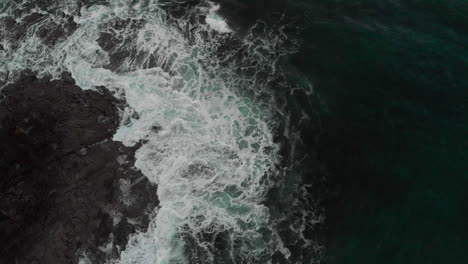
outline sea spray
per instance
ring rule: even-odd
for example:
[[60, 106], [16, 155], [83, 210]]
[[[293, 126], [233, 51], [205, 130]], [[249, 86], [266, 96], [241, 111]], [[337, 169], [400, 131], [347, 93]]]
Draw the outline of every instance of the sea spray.
[[[135, 166], [157, 185], [160, 205], [156, 210], [147, 232], [133, 236], [120, 258], [108, 261], [119, 263], [270, 263], [274, 255], [280, 254], [286, 261], [292, 254], [283, 241], [283, 231], [278, 229], [288, 216], [278, 212], [271, 212], [265, 202], [270, 189], [286, 182], [283, 177], [296, 177], [284, 166], [274, 134], [287, 115], [277, 104], [271, 89], [284, 76], [277, 60], [297, 50], [297, 45], [280, 29], [274, 31], [260, 21], [244, 39], [239, 39], [215, 13], [217, 8], [210, 2], [202, 2], [192, 7], [185, 15], [173, 16], [166, 8], [169, 2], [117, 0], [104, 4], [80, 6], [71, 1], [66, 3], [66, 13], [74, 14], [74, 21], [78, 26], [70, 36], [66, 36], [53, 46], [47, 44], [37, 36], [38, 29], [64, 17], [46, 9], [33, 8], [29, 11], [47, 14], [40, 23], [35, 24], [17, 41], [4, 40], [5, 52], [0, 53], [2, 61], [0, 71], [11, 73], [13, 77], [23, 69], [32, 69], [42, 75], [57, 77], [64, 71], [71, 72], [77, 84], [84, 89], [93, 89], [97, 86], [106, 86], [118, 96], [125, 96], [130, 107], [122, 113], [124, 121], [114, 138], [128, 145], [144, 142], [137, 152]], [[287, 229], [300, 239], [304, 248], [316, 245], [302, 236], [309, 212], [302, 211], [303, 216]], [[294, 204], [298, 210], [304, 210], [300, 205]]]

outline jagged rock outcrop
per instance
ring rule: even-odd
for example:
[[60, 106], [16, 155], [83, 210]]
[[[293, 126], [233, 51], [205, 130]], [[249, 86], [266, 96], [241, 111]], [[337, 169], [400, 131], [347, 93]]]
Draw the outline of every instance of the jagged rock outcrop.
[[156, 188], [133, 166], [136, 147], [130, 148], [111, 140], [119, 124], [118, 109], [125, 107], [125, 102], [118, 100], [103, 86], [98, 91], [84, 90], [74, 84], [74, 80], [65, 73], [61, 80], [39, 79], [29, 72], [13, 84], [9, 84], [0, 91], [0, 263], [77, 263], [80, 254], [86, 253], [95, 263], [103, 263], [106, 258], [116, 257], [125, 246], [130, 234], [148, 227], [148, 214], [157, 206]]

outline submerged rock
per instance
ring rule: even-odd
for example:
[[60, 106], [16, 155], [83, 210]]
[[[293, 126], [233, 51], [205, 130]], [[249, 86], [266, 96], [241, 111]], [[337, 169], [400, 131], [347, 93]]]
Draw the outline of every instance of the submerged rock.
[[[43, 43], [49, 46], [55, 46], [60, 40], [69, 36], [76, 30], [78, 26], [74, 20], [74, 16], [59, 12], [58, 12], [56, 17], [52, 18], [48, 15], [33, 12], [25, 16], [20, 20], [13, 17], [4, 17], [0, 18], [0, 36], [8, 41], [16, 42], [20, 41], [28, 35], [34, 34], [43, 41]], [[14, 44], [12, 48], [17, 48]]]
[[75, 85], [71, 76], [64, 75], [62, 80], [37, 79], [33, 74], [24, 74], [19, 81], [4, 87], [0, 92], [0, 238], [0, 263], [77, 263], [80, 255], [86, 255], [95, 263], [103, 263], [107, 258], [116, 258], [125, 247], [130, 234], [147, 228], [150, 213], [158, 203], [156, 189], [133, 165], [136, 147], [130, 148], [111, 140], [119, 124], [118, 110], [125, 106], [125, 102], [116, 99], [109, 91], [102, 87], [97, 91], [84, 91]]

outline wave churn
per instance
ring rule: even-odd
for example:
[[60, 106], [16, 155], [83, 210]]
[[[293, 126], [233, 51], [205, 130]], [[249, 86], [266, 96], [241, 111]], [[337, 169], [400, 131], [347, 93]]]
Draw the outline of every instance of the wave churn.
[[[272, 211], [264, 204], [269, 190], [282, 182], [281, 177], [293, 177], [281, 163], [280, 146], [274, 140], [274, 134], [287, 115], [277, 104], [270, 88], [283, 73], [277, 59], [297, 51], [297, 44], [280, 30], [273, 30], [259, 22], [246, 37], [240, 39], [219, 21], [206, 24], [202, 17], [219, 20], [214, 3], [204, 2], [188, 8], [182, 16], [175, 16], [166, 10], [169, 2], [117, 0], [106, 4], [81, 7], [77, 2], [68, 1], [56, 7], [66, 14], [73, 14], [78, 27], [72, 34], [51, 47], [39, 40], [36, 33], [39, 29], [64, 18], [55, 12], [34, 8], [29, 11], [48, 15], [39, 23], [35, 23], [18, 44], [3, 40], [4, 51], [0, 51], [0, 72], [13, 76], [25, 69], [32, 69], [42, 75], [48, 74], [57, 77], [64, 71], [70, 72], [78, 85], [84, 89], [93, 89], [97, 86], [105, 86], [127, 100], [129, 106], [122, 114], [122, 124], [114, 138], [128, 145], [145, 142], [136, 154], [136, 165], [150, 181], [157, 183], [160, 205], [156, 210], [147, 232], [134, 235], [119, 259], [108, 260], [113, 263], [271, 263], [274, 255], [281, 254], [287, 260], [292, 253], [284, 244], [278, 226], [288, 215]], [[315, 242], [304, 238], [302, 233], [308, 221], [307, 212], [302, 212], [302, 217], [289, 227], [302, 243], [302, 248], [321, 248]], [[121, 42], [106, 50], [105, 44], [98, 42], [104, 31]], [[3, 5], [3, 14], [9, 14], [19, 7]], [[316, 222], [323, 221], [321, 214], [317, 213]], [[118, 61], [112, 59], [122, 54], [126, 55]], [[80, 262], [88, 263], [85, 254]]]

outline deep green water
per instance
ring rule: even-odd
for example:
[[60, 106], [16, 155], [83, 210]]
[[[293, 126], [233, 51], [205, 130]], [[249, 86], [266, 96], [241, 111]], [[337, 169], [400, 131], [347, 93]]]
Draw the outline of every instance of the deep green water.
[[[259, 18], [269, 23], [290, 24], [283, 29], [301, 41], [301, 48], [297, 55], [283, 59], [288, 78], [274, 81], [288, 81], [293, 89], [312, 83], [316, 93], [309, 96], [299, 89], [287, 90], [281, 85], [276, 92], [279, 103], [287, 105], [286, 110], [292, 113], [290, 128], [301, 133], [303, 144], [297, 147], [297, 157], [306, 152], [309, 156], [299, 168], [305, 183], [313, 184], [311, 200], [320, 199], [326, 209], [326, 224], [324, 229], [306, 230], [305, 236], [321, 235], [327, 249], [325, 263], [336, 264], [393, 264], [468, 263], [468, 0], [220, 0], [230, 16], [228, 20], [241, 18], [245, 29]], [[304, 252], [294, 236], [285, 231], [294, 219], [287, 219], [279, 225], [283, 241], [292, 253], [289, 262], [296, 263], [299, 258], [310, 259], [315, 258], [314, 252]], [[278, 216], [292, 207], [289, 199], [277, 199], [289, 195], [279, 187], [266, 203]], [[273, 263], [287, 263], [283, 256], [273, 255]], [[311, 118], [306, 122], [301, 119], [303, 112]], [[85, 68], [80, 79], [89, 79]], [[326, 189], [319, 178], [326, 175]], [[278, 133], [278, 141], [288, 141]], [[187, 6], [198, 1], [187, 0]]]
[[[318, 111], [324, 132], [316, 142], [317, 128], [316, 121], [302, 128], [307, 149], [317, 153], [318, 160], [327, 167], [330, 193], [325, 202], [327, 209], [327, 229], [328, 263], [452, 263], [468, 263], [468, 0], [403, 0], [399, 1], [343, 0], [297, 0], [270, 2], [260, 1], [248, 4], [251, 11], [243, 15], [248, 18], [268, 17], [271, 13], [282, 9], [302, 27], [299, 37], [302, 42], [301, 52], [291, 59], [294, 68], [310, 80], [324, 103]], [[288, 98], [300, 109], [317, 114], [316, 105], [298, 95]]]
[[328, 165], [331, 190], [336, 194], [328, 203], [329, 236], [328, 240], [330, 263], [468, 263], [468, 10], [468, 1], [448, 0], [440, 1], [302, 1], [289, 4], [293, 12], [305, 17], [306, 28], [302, 33], [303, 49], [293, 62], [310, 78], [328, 106], [328, 111], [322, 115], [327, 132], [319, 140], [319, 159]]

